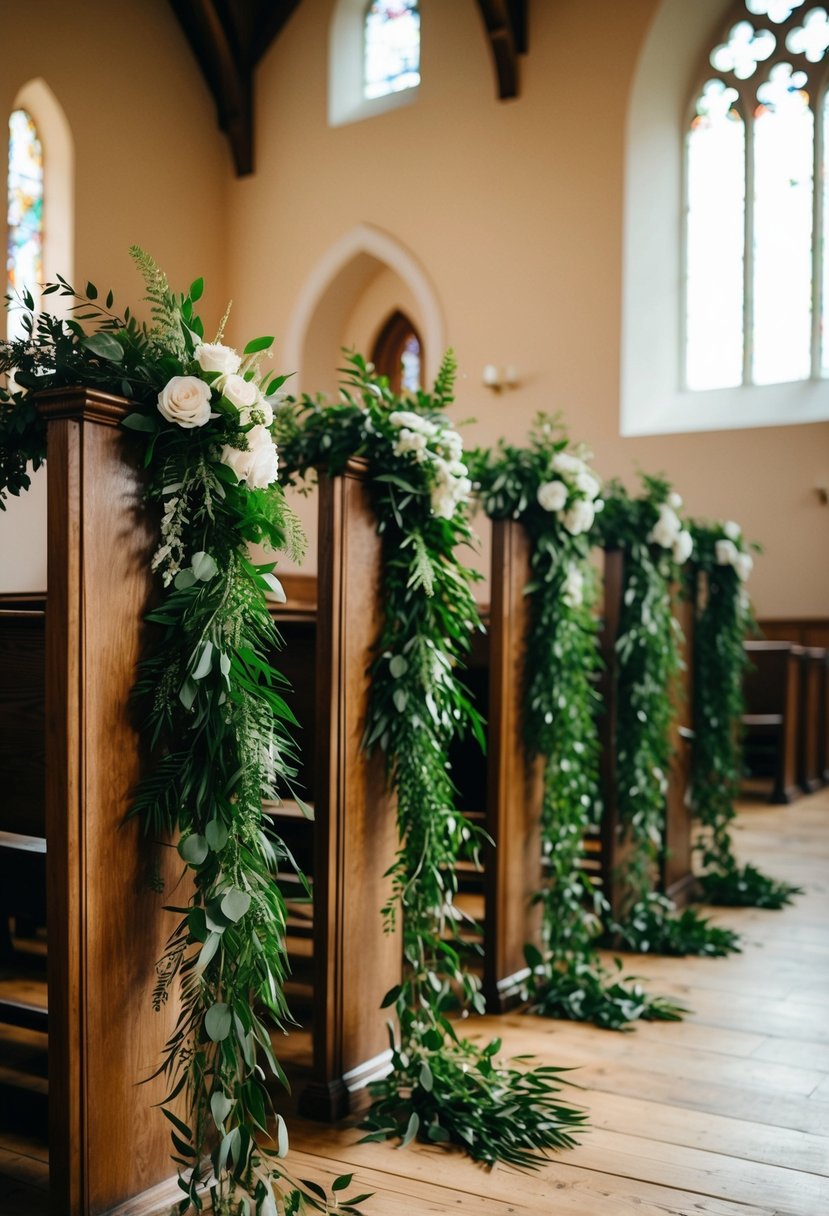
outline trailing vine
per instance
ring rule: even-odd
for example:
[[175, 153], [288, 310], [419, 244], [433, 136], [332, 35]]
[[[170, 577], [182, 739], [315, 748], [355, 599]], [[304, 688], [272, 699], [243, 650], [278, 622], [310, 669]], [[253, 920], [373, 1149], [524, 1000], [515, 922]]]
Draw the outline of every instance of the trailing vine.
[[789, 903], [801, 889], [766, 875], [749, 862], [741, 866], [732, 849], [731, 830], [742, 772], [741, 723], [744, 711], [743, 680], [750, 662], [742, 642], [756, 627], [745, 585], [753, 565], [751, 550], [735, 521], [721, 523], [694, 523], [694, 566], [703, 577], [697, 580], [695, 604], [694, 689], [693, 807], [704, 828], [696, 844], [705, 871], [699, 877], [708, 902], [731, 906], [750, 906], [779, 909]]
[[619, 945], [635, 951], [669, 954], [725, 955], [739, 948], [735, 933], [712, 925], [691, 907], [679, 913], [672, 901], [655, 890], [664, 841], [666, 799], [672, 754], [670, 735], [679, 687], [681, 630], [672, 609], [672, 590], [693, 550], [693, 538], [679, 517], [682, 500], [661, 478], [643, 477], [644, 495], [633, 499], [618, 482], [608, 486], [605, 510], [599, 519], [603, 545], [624, 550], [624, 580], [619, 630], [615, 646], [617, 670], [616, 794], [621, 822], [632, 845], [625, 866], [623, 900], [610, 934]]
[[[293, 1180], [282, 1162], [288, 1151], [287, 1125], [273, 1107], [266, 1083], [267, 1073], [286, 1084], [271, 1043], [271, 1031], [292, 1024], [284, 994], [286, 909], [275, 875], [281, 858], [290, 859], [262, 811], [262, 797], [274, 797], [276, 781], [292, 781], [295, 751], [287, 728], [293, 718], [278, 690], [283, 681], [269, 660], [278, 643], [265, 596], [282, 592], [270, 565], [254, 565], [246, 555], [248, 541], [300, 555], [304, 539], [276, 483], [277, 455], [272, 436], [273, 396], [284, 377], [261, 372], [260, 361], [273, 339], [254, 339], [240, 356], [220, 340], [207, 344], [195, 307], [204, 286], [199, 278], [185, 294], [174, 293], [151, 257], [132, 249], [145, 283], [153, 322], [140, 323], [129, 310], [116, 315], [111, 291], [102, 302], [94, 283], [79, 293], [60, 277], [43, 291], [67, 301], [69, 320], [35, 312], [31, 294], [9, 303], [24, 307], [24, 339], [0, 345], [0, 372], [8, 378], [0, 394], [0, 436], [4, 453], [0, 496], [27, 488], [29, 459], [38, 464], [45, 456], [45, 432], [32, 398], [39, 389], [80, 384], [119, 393], [133, 405], [123, 424], [141, 444], [148, 502], [161, 515], [159, 544], [151, 563], [161, 583], [160, 600], [146, 618], [156, 627], [135, 690], [152, 756], [151, 770], [138, 789], [132, 810], [153, 838], [178, 832], [178, 852], [192, 880], [193, 896], [174, 911], [178, 919], [158, 968], [152, 1004], [159, 1010], [177, 983], [182, 1010], [158, 1068], [169, 1089], [160, 1107], [170, 1124], [173, 1158], [179, 1168], [180, 1212], [203, 1209], [208, 1191], [213, 1212], [271, 1216], [330, 1210], [322, 1188]], [[335, 1180], [334, 1191], [346, 1189], [349, 1177]], [[356, 1211], [343, 1196], [339, 1211]]]
[[481, 833], [456, 810], [447, 756], [451, 740], [460, 730], [472, 730], [483, 746], [481, 722], [457, 673], [481, 624], [469, 584], [474, 575], [460, 563], [456, 549], [473, 542], [467, 515], [471, 487], [460, 437], [443, 415], [452, 400], [456, 363], [448, 354], [433, 389], [399, 400], [358, 354], [348, 354], [341, 405], [305, 397], [277, 415], [284, 468], [291, 479], [301, 480], [314, 466], [336, 473], [353, 454], [368, 457], [378, 529], [383, 541], [385, 619], [372, 669], [372, 690], [364, 745], [385, 752], [389, 786], [396, 793], [400, 848], [393, 871], [393, 896], [384, 912], [389, 923], [402, 912], [404, 978], [384, 1001], [397, 1012], [398, 1034], [392, 1033], [392, 1072], [373, 1086], [373, 1103], [365, 1124], [369, 1139], [458, 1143], [475, 1159], [490, 1164], [500, 1160], [523, 1166], [538, 1164], [540, 1150], [571, 1145], [584, 1115], [558, 1098], [559, 1069], [544, 1067], [526, 1070], [497, 1062], [498, 1039], [482, 1049], [459, 1035], [449, 1013], [459, 1007], [484, 1012], [478, 980], [467, 970], [454, 942], [456, 863], [463, 856], [478, 856]]
[[539, 414], [523, 449], [501, 441], [495, 449], [477, 451], [471, 458], [472, 474], [488, 517], [497, 520], [518, 520], [528, 533], [531, 546], [530, 619], [525, 647], [523, 732], [528, 758], [539, 754], [544, 762], [540, 832], [547, 879], [535, 898], [542, 906], [542, 950], [531, 942], [524, 948], [530, 971], [528, 993], [533, 1013], [590, 1022], [609, 1029], [622, 1029], [637, 1019], [678, 1019], [680, 1008], [647, 994], [637, 982], [619, 977], [601, 963], [596, 942], [610, 908], [584, 865], [584, 834], [601, 820], [597, 716], [600, 711], [596, 682], [600, 665], [595, 612], [596, 578], [589, 559], [593, 521], [603, 506], [600, 481], [588, 466], [589, 452], [571, 448], [556, 419]]

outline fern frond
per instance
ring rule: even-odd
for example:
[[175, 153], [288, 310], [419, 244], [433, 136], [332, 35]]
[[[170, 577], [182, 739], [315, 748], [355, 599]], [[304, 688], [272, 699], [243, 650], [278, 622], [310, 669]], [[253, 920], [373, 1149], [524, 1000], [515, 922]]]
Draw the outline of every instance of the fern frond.
[[166, 275], [151, 256], [137, 245], [132, 245], [129, 251], [144, 281], [146, 293], [145, 300], [151, 304], [151, 313], [154, 323], [150, 334], [181, 356], [184, 351], [184, 346], [178, 300], [170, 288]]
[[433, 396], [441, 408], [450, 405], [454, 399], [454, 389], [457, 372], [457, 360], [453, 349], [449, 348], [445, 353], [434, 385]]

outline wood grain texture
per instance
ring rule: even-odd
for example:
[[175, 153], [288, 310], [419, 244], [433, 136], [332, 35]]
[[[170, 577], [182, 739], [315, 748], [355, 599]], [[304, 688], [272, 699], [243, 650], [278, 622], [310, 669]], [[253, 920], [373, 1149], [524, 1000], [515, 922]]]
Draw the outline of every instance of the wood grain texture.
[[380, 912], [392, 892], [388, 872], [398, 848], [395, 807], [386, 790], [384, 758], [377, 749], [370, 757], [362, 747], [370, 690], [369, 667], [382, 624], [382, 547], [369, 494], [367, 463], [353, 459], [340, 477], [320, 476], [316, 687], [317, 691], [314, 862], [314, 1077], [301, 1099], [302, 1110], [316, 1118], [335, 1118], [367, 1097], [357, 1085], [388, 1066], [382, 1062], [388, 1047], [385, 1013], [379, 1008], [384, 994], [400, 980], [402, 955], [399, 933], [383, 934]]
[[531, 905], [532, 896], [542, 887], [540, 821], [542, 796], [543, 765], [539, 758], [529, 762], [523, 743], [523, 695], [530, 602], [524, 591], [530, 580], [530, 541], [522, 526], [514, 522], [493, 523], [492, 582], [489, 635], [490, 691], [488, 711], [487, 784], [487, 830], [494, 843], [485, 852], [484, 991], [490, 1009], [494, 1011], [515, 1004], [518, 986], [526, 971], [523, 949], [527, 942], [540, 943], [540, 907]]
[[[338, 1174], [354, 1172], [354, 1185], [375, 1195], [363, 1205], [366, 1216], [540, 1216], [549, 1212], [572, 1216], [826, 1216], [829, 1206], [829, 1030], [824, 1013], [829, 986], [829, 887], [827, 883], [829, 790], [789, 807], [742, 807], [734, 828], [739, 859], [759, 862], [778, 876], [804, 885], [807, 893], [786, 910], [719, 909], [713, 917], [742, 933], [744, 953], [724, 959], [636, 957], [636, 968], [652, 990], [676, 995], [692, 1010], [682, 1023], [639, 1024], [630, 1034], [610, 1033], [590, 1026], [512, 1015], [468, 1020], [464, 1032], [480, 1038], [502, 1037], [504, 1056], [534, 1052], [539, 1063], [572, 1066], [570, 1098], [587, 1108], [589, 1123], [576, 1150], [555, 1154], [539, 1172], [523, 1174], [504, 1168], [484, 1172], [457, 1152], [416, 1144], [401, 1152], [382, 1144], [357, 1144], [361, 1133], [352, 1127], [326, 1128], [289, 1116], [290, 1164], [303, 1177], [329, 1184]], [[43, 1153], [35, 1141], [0, 1136], [0, 1210], [12, 1216], [46, 1216]], [[162, 1216], [161, 1191], [127, 1207], [122, 1216]], [[303, 1037], [290, 1037], [286, 1049]]]
[[[142, 499], [135, 458], [117, 424], [126, 404], [104, 394], [74, 391], [44, 396], [43, 411], [48, 420], [48, 600], [46, 634], [46, 806], [50, 1043], [50, 1159], [53, 1210], [63, 1216], [96, 1216], [170, 1174], [168, 1135], [154, 1103], [164, 1094], [159, 1082], [137, 1086], [155, 1067], [176, 1010], [154, 1015], [150, 1001], [156, 962], [173, 923], [149, 883], [155, 858], [137, 821], [124, 822], [139, 773], [140, 745], [128, 704], [142, 639], [142, 617], [150, 592], [149, 559], [154, 538]], [[157, 850], [170, 891], [177, 868], [166, 850]]]

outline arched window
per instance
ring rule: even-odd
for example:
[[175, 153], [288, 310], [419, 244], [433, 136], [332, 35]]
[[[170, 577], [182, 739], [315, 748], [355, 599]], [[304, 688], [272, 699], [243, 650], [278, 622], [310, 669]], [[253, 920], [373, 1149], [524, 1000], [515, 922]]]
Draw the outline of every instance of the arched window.
[[420, 82], [420, 16], [418, 0], [370, 0], [364, 16], [364, 97], [371, 100], [418, 86]]
[[[27, 289], [39, 305], [39, 286], [43, 281], [44, 229], [43, 225], [44, 179], [43, 151], [39, 134], [33, 119], [26, 109], [13, 110], [9, 120], [9, 152], [7, 190], [8, 239], [7, 252], [7, 290], [18, 295]], [[21, 310], [11, 309], [8, 315], [8, 335], [10, 339], [24, 336]]]
[[822, 255], [828, 214], [823, 132], [828, 132], [827, 53], [829, 46], [829, 14], [803, 0], [742, 0], [708, 54], [708, 64], [695, 92], [686, 143], [684, 351], [684, 381], [689, 390], [813, 381], [829, 373], [829, 343], [825, 321], [829, 281], [829, 256]]
[[404, 313], [396, 310], [386, 322], [376, 340], [372, 354], [372, 360], [378, 373], [387, 377], [392, 391], [398, 394], [402, 392], [415, 393], [422, 387], [423, 348], [421, 339], [415, 327]]

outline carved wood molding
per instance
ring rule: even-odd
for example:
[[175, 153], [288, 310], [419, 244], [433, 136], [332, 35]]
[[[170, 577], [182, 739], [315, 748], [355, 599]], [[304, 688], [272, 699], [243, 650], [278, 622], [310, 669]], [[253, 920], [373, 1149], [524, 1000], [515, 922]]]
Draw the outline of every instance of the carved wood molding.
[[499, 99], [503, 100], [517, 97], [519, 93], [519, 56], [527, 52], [527, 0], [476, 0], [490, 44], [496, 74]]

